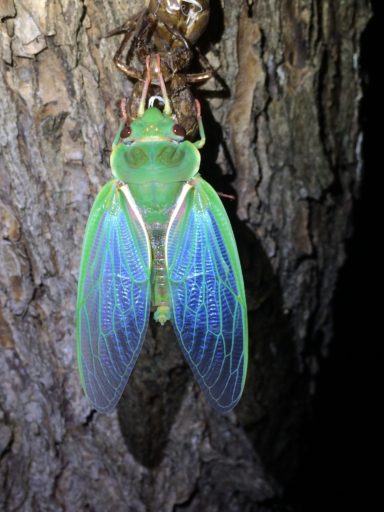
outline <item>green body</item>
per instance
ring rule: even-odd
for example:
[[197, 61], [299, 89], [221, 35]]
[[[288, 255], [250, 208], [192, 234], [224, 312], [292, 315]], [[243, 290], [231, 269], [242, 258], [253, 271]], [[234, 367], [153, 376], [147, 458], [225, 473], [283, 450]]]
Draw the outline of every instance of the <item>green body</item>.
[[154, 317], [162, 323], [170, 318], [168, 288], [165, 264], [165, 237], [171, 215], [184, 184], [198, 173], [201, 159], [199, 152], [193, 143], [183, 140], [173, 132], [174, 121], [156, 108], [150, 108], [145, 111], [144, 116], [133, 121], [131, 135], [123, 143], [119, 142], [121, 130], [117, 134], [114, 143], [110, 161], [113, 176], [128, 185], [131, 193], [146, 225], [152, 252], [152, 305], [157, 309]]
[[111, 156], [112, 180], [105, 184], [95, 200], [87, 223], [80, 269], [77, 306], [77, 341], [79, 366], [82, 385], [93, 406], [103, 412], [111, 411], [117, 404], [135, 364], [145, 338], [151, 307], [156, 309], [154, 318], [162, 324], [171, 319], [181, 349], [206, 397], [219, 412], [230, 411], [240, 399], [245, 383], [248, 355], [248, 333], [246, 300], [241, 268], [235, 241], [228, 217], [217, 193], [199, 174], [200, 154], [198, 150], [206, 142], [201, 118], [199, 124], [201, 139], [194, 143], [185, 140], [171, 116], [155, 108], [149, 108], [131, 124], [131, 135], [121, 142], [122, 124], [115, 138]]

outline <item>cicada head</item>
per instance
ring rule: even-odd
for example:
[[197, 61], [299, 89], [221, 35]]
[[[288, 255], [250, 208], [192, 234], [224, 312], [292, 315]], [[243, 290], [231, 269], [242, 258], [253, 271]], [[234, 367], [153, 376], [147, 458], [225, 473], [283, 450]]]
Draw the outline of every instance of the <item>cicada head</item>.
[[111, 156], [111, 167], [114, 176], [126, 183], [140, 183], [157, 182], [166, 183], [186, 181], [195, 175], [198, 171], [200, 163], [200, 154], [193, 144], [186, 140], [184, 128], [176, 123], [172, 117], [162, 112], [157, 107], [152, 107], [145, 110], [144, 115], [135, 119], [125, 131], [129, 135], [113, 148]]

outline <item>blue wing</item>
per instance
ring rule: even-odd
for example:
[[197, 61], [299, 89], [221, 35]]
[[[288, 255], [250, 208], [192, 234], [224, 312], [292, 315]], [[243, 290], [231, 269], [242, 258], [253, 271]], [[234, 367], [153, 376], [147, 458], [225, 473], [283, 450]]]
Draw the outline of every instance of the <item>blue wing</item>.
[[126, 185], [120, 189], [113, 180], [105, 185], [96, 199], [91, 211], [87, 225], [84, 242], [80, 272], [77, 306], [77, 342], [78, 362], [82, 384], [86, 394], [94, 407], [99, 411], [108, 412], [114, 408], [122, 393], [141, 349], [147, 328], [150, 309], [150, 248], [147, 233], [139, 212]]
[[171, 218], [166, 239], [166, 258], [172, 318], [177, 337], [186, 358], [207, 399], [220, 412], [231, 410], [241, 397], [246, 377], [248, 336], [246, 302], [242, 274], [237, 250], [232, 230], [227, 215], [217, 194], [210, 185], [199, 177], [194, 180], [193, 186], [185, 185]]

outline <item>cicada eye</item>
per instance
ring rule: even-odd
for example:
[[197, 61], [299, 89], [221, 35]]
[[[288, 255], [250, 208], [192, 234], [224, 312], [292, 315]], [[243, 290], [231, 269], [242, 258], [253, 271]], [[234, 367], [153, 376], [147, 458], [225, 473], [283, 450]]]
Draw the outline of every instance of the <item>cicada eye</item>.
[[132, 132], [131, 127], [126, 125], [123, 129], [121, 133], [121, 138], [123, 139], [128, 138], [131, 134]]
[[177, 124], [176, 123], [173, 127], [173, 133], [174, 133], [178, 136], [185, 138], [186, 136], [186, 130], [181, 125]]

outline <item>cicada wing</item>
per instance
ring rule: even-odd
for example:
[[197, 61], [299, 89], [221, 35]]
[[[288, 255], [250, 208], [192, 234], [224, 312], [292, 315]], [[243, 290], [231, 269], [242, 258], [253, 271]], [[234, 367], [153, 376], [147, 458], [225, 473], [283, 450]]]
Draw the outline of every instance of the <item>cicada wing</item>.
[[77, 327], [76, 325], [78, 361], [81, 380], [85, 392], [93, 406], [99, 411], [108, 412], [114, 408], [122, 393], [141, 349], [147, 328], [150, 309], [150, 278], [151, 256], [148, 236], [142, 219], [127, 186], [119, 188], [113, 179], [105, 185], [97, 197], [92, 208], [87, 225], [81, 262], [77, 303]]
[[169, 224], [166, 240], [166, 259], [172, 317], [175, 331], [183, 352], [206, 397], [216, 410], [223, 412], [231, 410], [238, 402], [242, 393], [246, 376], [248, 337], [246, 301], [242, 273], [237, 248], [229, 220], [219, 197], [212, 187], [199, 177], [194, 180], [194, 185], [185, 185], [177, 203]]

